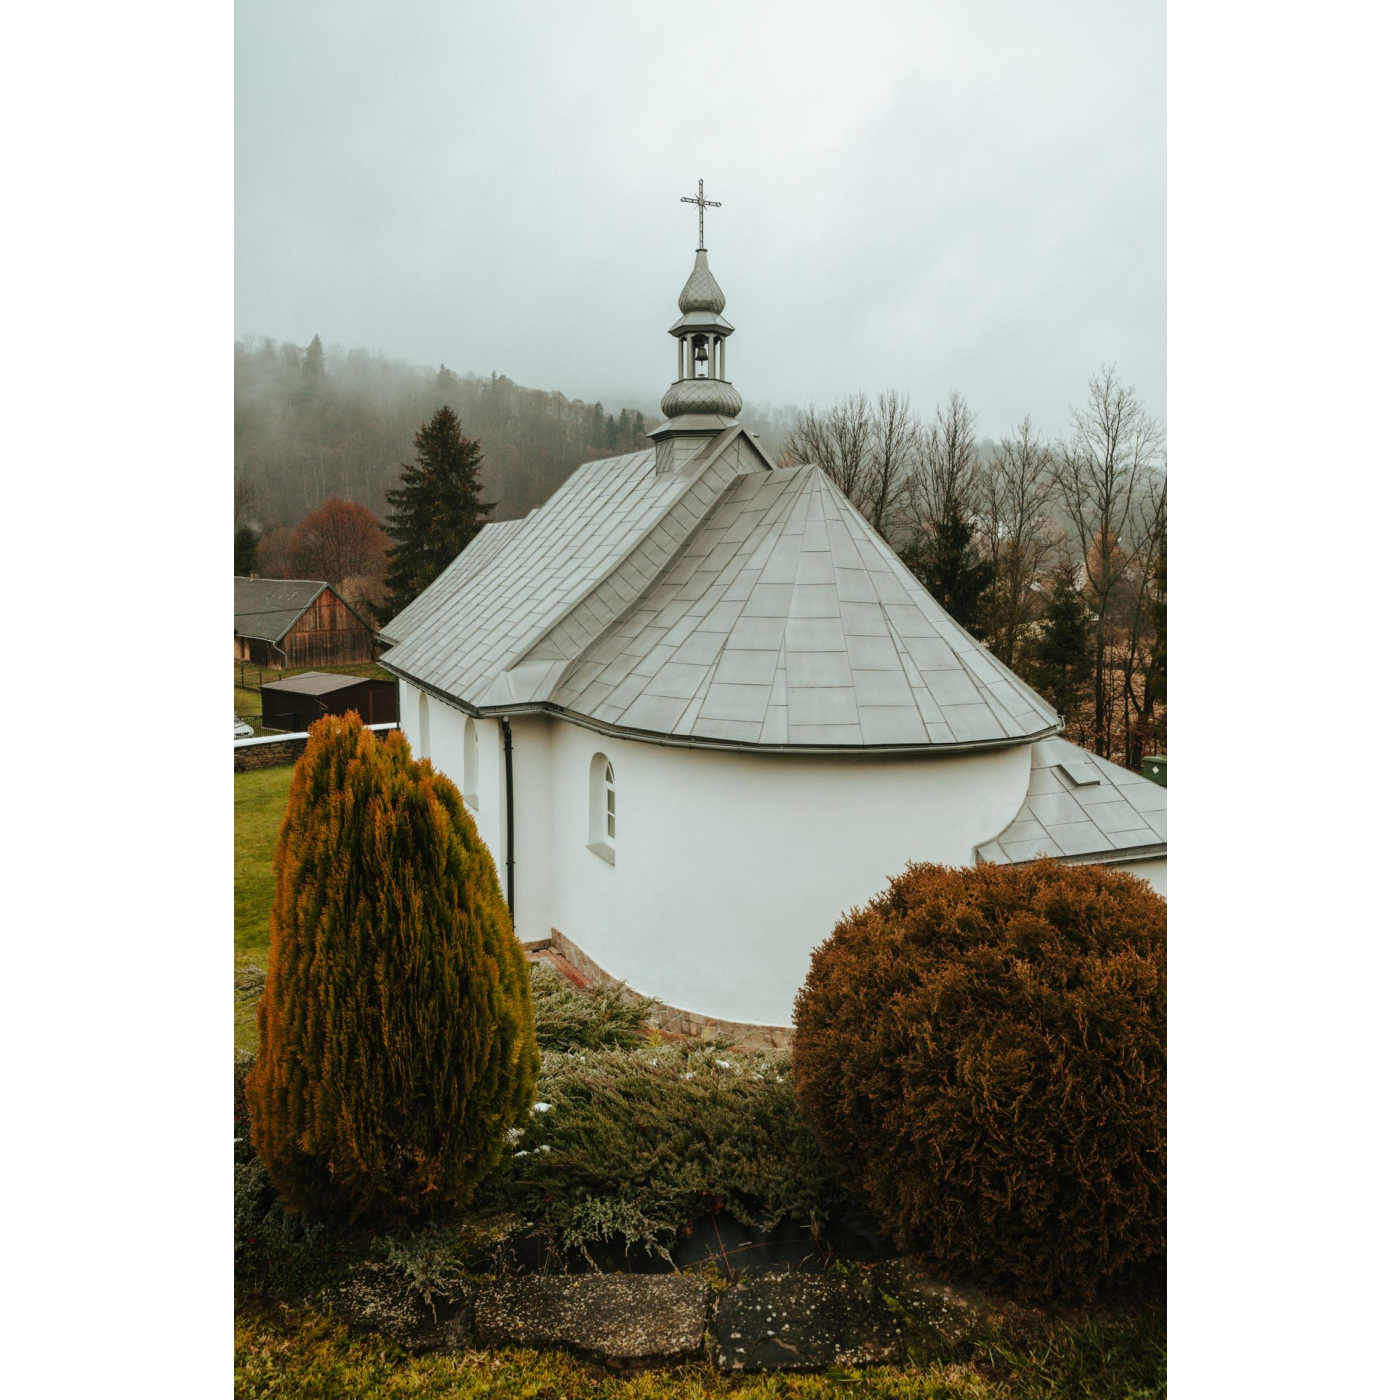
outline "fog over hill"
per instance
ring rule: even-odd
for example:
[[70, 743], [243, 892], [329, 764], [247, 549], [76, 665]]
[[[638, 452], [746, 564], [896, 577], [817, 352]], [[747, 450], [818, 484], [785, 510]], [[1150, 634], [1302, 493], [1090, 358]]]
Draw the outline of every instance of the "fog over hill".
[[[293, 523], [334, 495], [358, 502], [382, 516], [385, 490], [397, 483], [401, 464], [412, 459], [414, 431], [438, 408], [447, 404], [459, 414], [465, 433], [482, 441], [484, 495], [497, 503], [493, 518], [511, 519], [542, 503], [581, 461], [647, 447], [644, 431], [659, 421], [651, 406], [576, 399], [561, 391], [523, 387], [504, 375], [458, 374], [447, 368], [413, 365], [364, 349], [323, 348], [316, 337], [307, 347], [247, 335], [234, 347], [236, 513], [262, 530]], [[795, 418], [795, 408], [745, 407], [744, 422], [778, 446]]]

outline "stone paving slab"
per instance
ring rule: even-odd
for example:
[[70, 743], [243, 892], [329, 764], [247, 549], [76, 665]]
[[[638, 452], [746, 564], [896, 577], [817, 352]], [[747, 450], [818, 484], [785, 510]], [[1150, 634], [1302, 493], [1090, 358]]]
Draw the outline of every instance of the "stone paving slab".
[[675, 1360], [697, 1355], [702, 1351], [710, 1289], [701, 1277], [677, 1275], [586, 1275], [519, 1276], [486, 1282], [477, 1290], [474, 1331], [486, 1344], [540, 1347], [559, 1346], [590, 1356], [630, 1363]]
[[899, 1362], [903, 1354], [901, 1319], [887, 1306], [880, 1291], [868, 1281], [832, 1275], [773, 1275], [750, 1278], [726, 1288], [718, 1297], [712, 1329], [714, 1360], [721, 1369], [733, 1371], [778, 1370], [818, 1370], [833, 1366], [861, 1366]]

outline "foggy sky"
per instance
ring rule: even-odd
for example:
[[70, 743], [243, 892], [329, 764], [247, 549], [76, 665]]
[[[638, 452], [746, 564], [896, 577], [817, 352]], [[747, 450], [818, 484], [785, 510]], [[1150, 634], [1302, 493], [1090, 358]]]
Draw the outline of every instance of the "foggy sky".
[[1164, 6], [1076, 0], [1010, 5], [971, 0], [852, 4], [454, 3], [239, 0], [236, 9], [236, 332], [373, 349], [417, 363], [487, 374], [589, 400], [605, 394], [653, 412], [675, 370], [674, 342], [666, 335], [696, 247], [695, 209], [678, 201], [706, 179], [709, 262], [728, 299], [730, 377], [748, 402], [824, 404], [851, 390], [904, 389], [923, 414], [960, 388], [993, 436], [1028, 412], [1050, 434], [1063, 430], [1091, 372], [1111, 361], [1159, 415], [1166, 415], [1166, 31]]

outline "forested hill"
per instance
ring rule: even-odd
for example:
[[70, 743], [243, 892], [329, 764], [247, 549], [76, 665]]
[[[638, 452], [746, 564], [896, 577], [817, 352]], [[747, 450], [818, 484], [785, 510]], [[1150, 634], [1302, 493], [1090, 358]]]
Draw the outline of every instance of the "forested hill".
[[465, 434], [481, 439], [483, 491], [496, 519], [516, 518], [544, 501], [581, 461], [647, 447], [643, 433], [659, 421], [631, 408], [612, 413], [554, 391], [525, 388], [496, 373], [487, 378], [413, 366], [364, 350], [323, 350], [318, 336], [308, 348], [247, 336], [235, 345], [235, 461], [237, 513], [263, 530], [295, 522], [334, 495], [356, 501], [382, 516], [385, 489], [397, 483], [401, 463], [412, 460], [414, 431], [438, 408], [447, 404], [459, 414]]

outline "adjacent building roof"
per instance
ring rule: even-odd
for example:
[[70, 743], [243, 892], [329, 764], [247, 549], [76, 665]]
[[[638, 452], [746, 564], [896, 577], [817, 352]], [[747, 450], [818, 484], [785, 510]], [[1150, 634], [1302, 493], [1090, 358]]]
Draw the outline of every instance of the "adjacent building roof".
[[586, 464], [485, 560], [461, 558], [385, 631], [396, 642], [384, 664], [421, 686], [476, 711], [548, 710], [612, 732], [705, 746], [832, 750], [963, 748], [1023, 743], [1058, 732], [1059, 719], [1047, 704], [948, 617], [827, 477], [815, 465], [772, 470], [740, 426], [720, 434], [679, 471], [657, 473], [653, 450]]
[[344, 675], [316, 672], [307, 672], [302, 674], [262, 684], [261, 689], [289, 693], [312, 695], [322, 695], [372, 682], [380, 684], [394, 684], [390, 681], [353, 675]]
[[1042, 855], [1101, 863], [1166, 856], [1166, 788], [1060, 738], [1034, 743], [1027, 800], [1011, 824], [995, 839], [976, 849], [977, 859], [993, 863], [1021, 863]]
[[293, 580], [235, 577], [234, 620], [235, 636], [279, 642], [327, 585], [324, 581]]

